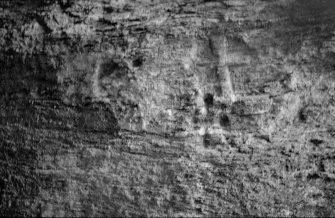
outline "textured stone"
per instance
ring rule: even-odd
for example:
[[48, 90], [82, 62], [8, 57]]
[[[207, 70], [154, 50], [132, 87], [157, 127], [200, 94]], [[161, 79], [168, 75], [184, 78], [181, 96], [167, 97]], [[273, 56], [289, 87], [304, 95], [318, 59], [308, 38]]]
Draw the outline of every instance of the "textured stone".
[[335, 100], [335, 0], [176, 0], [170, 1], [150, 0], [0, 0], [0, 216], [125, 216], [129, 217], [150, 216], [160, 217], [249, 216], [335, 216]]

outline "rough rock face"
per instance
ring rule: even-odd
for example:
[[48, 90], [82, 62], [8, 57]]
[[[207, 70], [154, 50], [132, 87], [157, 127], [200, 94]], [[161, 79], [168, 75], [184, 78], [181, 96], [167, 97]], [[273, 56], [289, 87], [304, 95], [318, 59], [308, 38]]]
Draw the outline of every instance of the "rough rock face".
[[0, 215], [19, 216], [212, 216], [335, 216], [335, 0], [327, 0], [90, 0], [0, 0]]

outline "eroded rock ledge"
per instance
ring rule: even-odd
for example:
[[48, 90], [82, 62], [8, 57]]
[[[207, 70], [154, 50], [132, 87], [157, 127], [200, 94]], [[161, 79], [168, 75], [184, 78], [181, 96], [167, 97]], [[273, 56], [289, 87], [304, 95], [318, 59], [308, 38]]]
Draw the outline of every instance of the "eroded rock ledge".
[[1, 0], [0, 8], [0, 215], [21, 216], [189, 216], [335, 216], [335, 112], [335, 2], [331, 0], [175, 0], [171, 1], [155, 0], [58, 0]]

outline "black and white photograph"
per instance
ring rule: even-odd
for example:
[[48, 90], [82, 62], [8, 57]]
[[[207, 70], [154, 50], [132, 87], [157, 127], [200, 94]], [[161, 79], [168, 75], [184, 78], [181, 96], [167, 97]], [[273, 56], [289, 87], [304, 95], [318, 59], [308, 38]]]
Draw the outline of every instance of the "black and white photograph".
[[0, 217], [97, 217], [172, 218], [279, 217], [335, 217], [335, 0], [0, 0]]

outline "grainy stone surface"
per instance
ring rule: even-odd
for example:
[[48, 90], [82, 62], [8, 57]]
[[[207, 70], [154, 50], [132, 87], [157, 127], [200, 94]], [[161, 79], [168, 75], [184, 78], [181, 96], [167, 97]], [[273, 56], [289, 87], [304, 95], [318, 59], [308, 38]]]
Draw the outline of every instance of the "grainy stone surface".
[[335, 0], [329, 0], [114, 0], [0, 0], [0, 216], [172, 216], [192, 217], [237, 216], [335, 216]]

